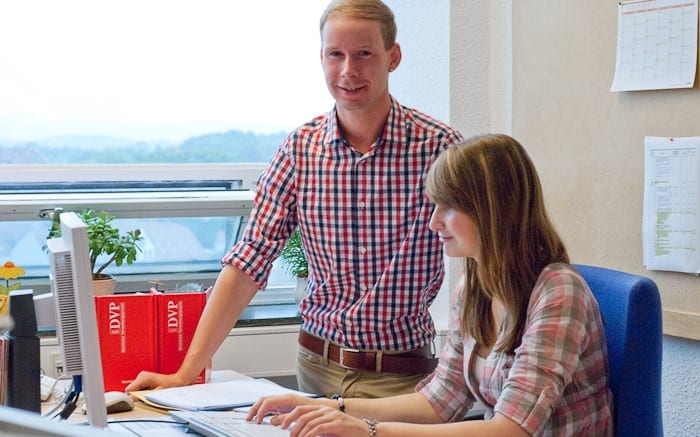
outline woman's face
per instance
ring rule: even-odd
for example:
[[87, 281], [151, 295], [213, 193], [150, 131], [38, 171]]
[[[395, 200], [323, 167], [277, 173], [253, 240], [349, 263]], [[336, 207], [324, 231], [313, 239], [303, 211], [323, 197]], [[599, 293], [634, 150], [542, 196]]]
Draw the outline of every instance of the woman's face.
[[478, 262], [480, 250], [480, 241], [478, 229], [474, 221], [470, 216], [463, 212], [437, 204], [431, 218], [429, 226], [431, 230], [438, 233], [440, 240], [443, 244], [444, 250], [446, 255], [452, 257], [466, 257], [475, 259]]

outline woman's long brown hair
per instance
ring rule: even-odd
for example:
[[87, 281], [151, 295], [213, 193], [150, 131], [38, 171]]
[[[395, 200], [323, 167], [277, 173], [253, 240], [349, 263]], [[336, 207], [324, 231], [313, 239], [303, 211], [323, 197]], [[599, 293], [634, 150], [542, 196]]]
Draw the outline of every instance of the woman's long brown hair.
[[493, 134], [474, 137], [459, 146], [444, 150], [431, 168], [426, 181], [427, 193], [434, 202], [468, 214], [476, 224], [480, 240], [479, 263], [470, 257], [466, 259], [464, 299], [461, 327], [465, 334], [474, 337], [477, 343], [490, 347], [495, 344], [497, 337], [491, 304], [493, 298], [500, 300], [505, 307], [507, 314], [503, 341], [495, 346], [496, 350], [512, 353], [521, 344], [531, 292], [540, 273], [546, 265], [556, 262], [569, 263], [568, 254], [546, 213], [541, 185], [535, 168], [525, 149], [515, 140], [507, 135]]

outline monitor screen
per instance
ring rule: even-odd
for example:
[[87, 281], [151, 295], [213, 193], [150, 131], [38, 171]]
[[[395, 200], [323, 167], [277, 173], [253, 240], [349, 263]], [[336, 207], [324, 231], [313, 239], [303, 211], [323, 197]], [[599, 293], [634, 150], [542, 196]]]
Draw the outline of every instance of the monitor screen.
[[65, 373], [71, 376], [78, 377], [84, 398], [87, 405], [88, 421], [93, 426], [106, 427], [107, 423], [101, 358], [92, 285], [92, 281], [86, 225], [78, 215], [72, 212], [65, 212], [60, 216], [61, 236], [47, 240], [51, 268], [50, 281], [56, 308], [57, 332]]

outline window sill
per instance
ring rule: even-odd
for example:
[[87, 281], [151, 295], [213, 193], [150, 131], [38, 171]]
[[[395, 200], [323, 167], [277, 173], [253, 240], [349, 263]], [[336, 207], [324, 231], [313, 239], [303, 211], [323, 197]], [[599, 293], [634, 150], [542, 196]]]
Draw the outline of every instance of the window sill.
[[297, 304], [276, 304], [274, 305], [251, 305], [245, 308], [240, 318], [234, 327], [248, 327], [267, 326], [290, 325], [299, 325], [301, 322], [301, 317], [299, 313]]

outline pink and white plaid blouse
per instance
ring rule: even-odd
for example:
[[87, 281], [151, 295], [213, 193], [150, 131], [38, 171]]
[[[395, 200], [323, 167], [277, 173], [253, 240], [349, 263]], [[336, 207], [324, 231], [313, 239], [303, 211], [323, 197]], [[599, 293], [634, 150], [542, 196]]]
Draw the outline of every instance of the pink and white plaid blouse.
[[529, 302], [527, 324], [521, 344], [513, 355], [492, 351], [485, 361], [478, 385], [470, 374], [471, 364], [475, 359], [475, 341], [469, 337], [463, 337], [459, 328], [462, 300], [461, 288], [452, 293], [450, 329], [448, 340], [442, 351], [439, 364], [434, 373], [416, 387], [433, 406], [437, 414], [446, 421], [460, 420], [478, 398], [487, 406], [486, 419], [493, 417], [495, 411], [514, 421], [532, 435], [555, 436], [612, 436], [612, 395], [608, 387], [607, 354], [603, 324], [596, 300], [582, 277], [568, 265], [557, 263], [543, 269], [534, 288]]

